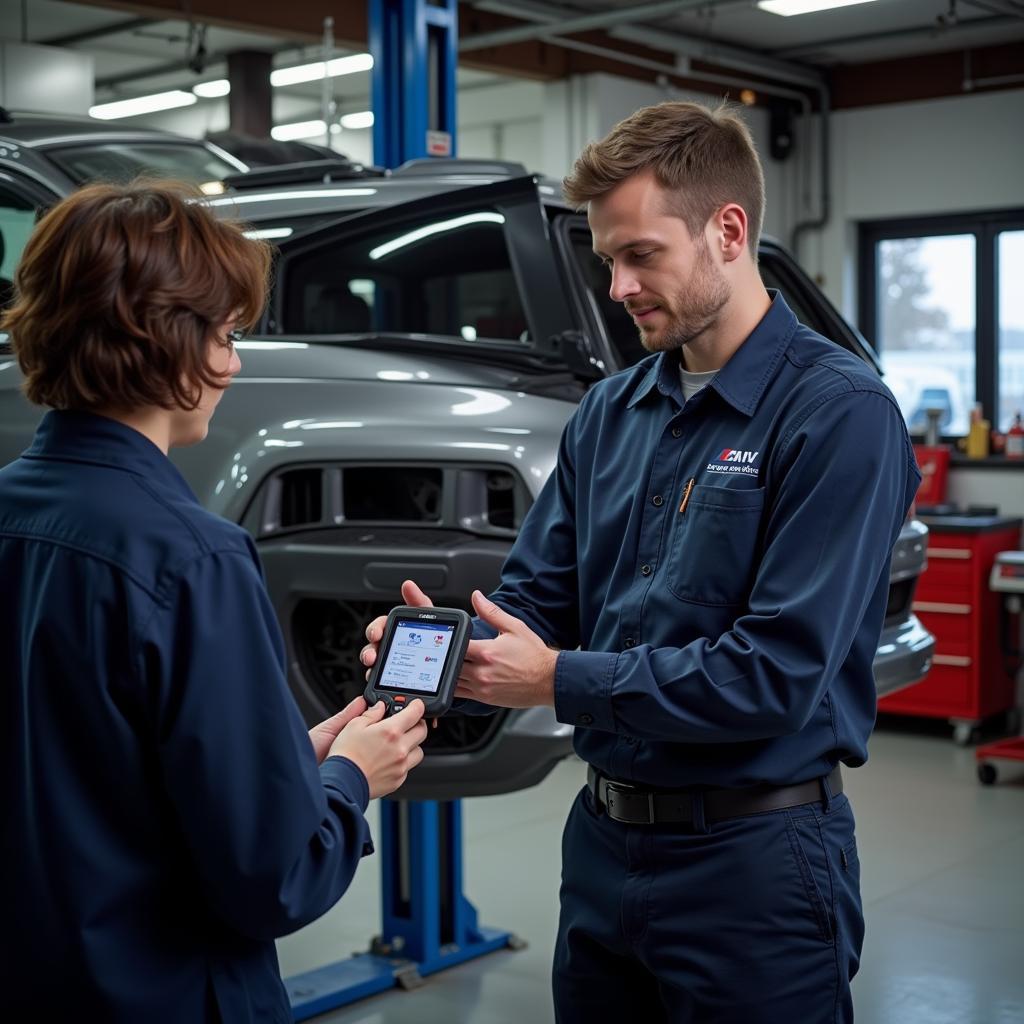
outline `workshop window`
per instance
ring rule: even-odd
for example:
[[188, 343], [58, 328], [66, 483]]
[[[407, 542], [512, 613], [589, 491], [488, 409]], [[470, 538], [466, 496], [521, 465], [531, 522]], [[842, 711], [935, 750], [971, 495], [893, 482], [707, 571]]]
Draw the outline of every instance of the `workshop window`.
[[971, 408], [979, 401], [986, 417], [1002, 432], [1008, 429], [1017, 410], [1024, 410], [1024, 292], [1012, 285], [1024, 276], [1024, 210], [1010, 213], [967, 215], [864, 224], [860, 232], [860, 327], [879, 353], [887, 383], [897, 399], [913, 436], [925, 433], [928, 409], [939, 409], [940, 434], [950, 438], [967, 433]]

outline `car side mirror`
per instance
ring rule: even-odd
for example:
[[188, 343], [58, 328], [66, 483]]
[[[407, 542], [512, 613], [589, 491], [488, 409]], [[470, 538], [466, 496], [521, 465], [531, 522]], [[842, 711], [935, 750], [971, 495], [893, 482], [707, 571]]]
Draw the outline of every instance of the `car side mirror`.
[[592, 381], [600, 379], [607, 375], [607, 368], [592, 352], [585, 336], [578, 330], [568, 329], [551, 336], [548, 340], [548, 349], [557, 358], [561, 360], [576, 378], [586, 381]]

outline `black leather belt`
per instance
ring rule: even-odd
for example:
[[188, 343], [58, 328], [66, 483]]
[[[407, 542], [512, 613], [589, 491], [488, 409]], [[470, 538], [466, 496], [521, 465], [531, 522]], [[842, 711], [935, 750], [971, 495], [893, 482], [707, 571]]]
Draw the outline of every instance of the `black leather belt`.
[[[767, 785], [741, 789], [722, 789], [681, 791], [649, 790], [605, 777], [588, 764], [587, 782], [599, 811], [620, 822], [635, 824], [688, 823], [694, 820], [694, 798], [699, 797], [702, 802], [705, 822], [710, 823], [741, 816], [774, 811], [823, 800], [822, 780], [818, 778], [803, 783], [779, 787]], [[831, 797], [838, 796], [844, 789], [839, 765], [826, 777]]]

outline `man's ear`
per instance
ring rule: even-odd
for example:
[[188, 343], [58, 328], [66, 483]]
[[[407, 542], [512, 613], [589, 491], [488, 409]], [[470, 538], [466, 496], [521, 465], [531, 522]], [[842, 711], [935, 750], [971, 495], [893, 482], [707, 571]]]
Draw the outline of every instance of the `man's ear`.
[[736, 203], [729, 203], [720, 208], [712, 217], [713, 236], [725, 262], [732, 262], [747, 252], [748, 228], [747, 216], [744, 209]]

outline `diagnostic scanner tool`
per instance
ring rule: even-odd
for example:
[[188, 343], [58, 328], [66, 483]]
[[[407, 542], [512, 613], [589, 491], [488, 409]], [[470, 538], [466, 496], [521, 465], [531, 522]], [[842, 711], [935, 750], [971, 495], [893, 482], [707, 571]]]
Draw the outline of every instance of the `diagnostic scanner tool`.
[[364, 695], [368, 705], [373, 706], [380, 700], [387, 704], [387, 715], [392, 715], [419, 697], [425, 704], [425, 717], [439, 717], [450, 709], [460, 669], [467, 650], [471, 632], [471, 619], [465, 611], [450, 608], [399, 606], [389, 613]]

